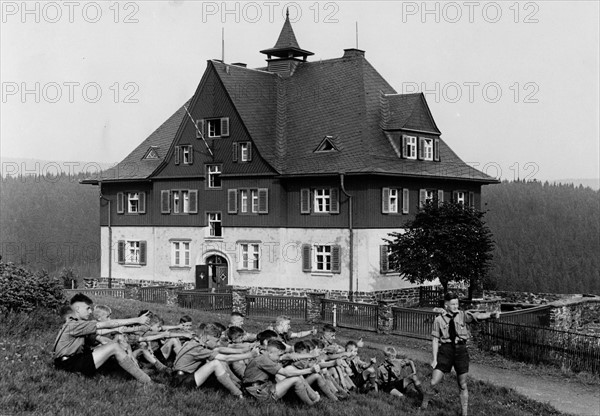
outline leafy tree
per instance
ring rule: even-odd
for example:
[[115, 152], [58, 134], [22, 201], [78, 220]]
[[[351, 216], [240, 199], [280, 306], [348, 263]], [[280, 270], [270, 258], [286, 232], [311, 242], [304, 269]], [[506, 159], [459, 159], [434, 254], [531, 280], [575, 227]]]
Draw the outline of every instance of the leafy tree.
[[452, 202], [439, 203], [435, 201], [426, 204], [416, 215], [414, 220], [404, 223], [405, 232], [395, 232], [388, 235], [393, 238], [386, 240], [390, 247], [389, 264], [391, 269], [401, 272], [405, 279], [413, 283], [422, 283], [438, 279], [446, 293], [450, 282], [463, 282], [469, 285], [469, 295], [471, 299], [474, 288], [484, 280], [490, 267], [494, 245], [491, 232], [483, 220], [484, 212]]

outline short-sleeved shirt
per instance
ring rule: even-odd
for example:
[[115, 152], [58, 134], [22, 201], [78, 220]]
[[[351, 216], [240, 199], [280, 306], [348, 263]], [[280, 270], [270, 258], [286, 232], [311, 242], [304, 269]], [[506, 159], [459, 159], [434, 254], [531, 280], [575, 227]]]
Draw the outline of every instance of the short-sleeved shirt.
[[201, 337], [199, 340], [194, 339], [187, 341], [178, 352], [175, 360], [173, 364], [173, 369], [176, 371], [183, 371], [189, 373], [193, 373], [210, 358], [213, 353], [214, 346]]
[[344, 347], [332, 341], [330, 341], [323, 337], [319, 339], [324, 343], [325, 347], [324, 346], [324, 351], [329, 354], [335, 354], [340, 353], [345, 351]]
[[467, 341], [470, 337], [469, 329], [466, 325], [474, 320], [474, 319], [471, 313], [465, 313], [464, 311], [460, 311], [453, 317], [447, 310], [445, 313], [435, 318], [432, 332], [432, 336], [439, 339], [441, 343], [450, 343], [449, 324], [452, 319], [454, 319], [455, 326], [457, 334], [457, 340]]
[[292, 338], [291, 336], [292, 332], [291, 329], [286, 332], [277, 332], [278, 335], [284, 343], [289, 344], [292, 342]]
[[279, 363], [273, 361], [264, 353], [253, 359], [249, 362], [244, 373], [243, 382], [246, 384], [260, 382], [274, 381], [276, 375], [282, 367]]
[[406, 360], [392, 359], [393, 360], [386, 359], [384, 363], [378, 367], [377, 372], [377, 376], [378, 382], [384, 384], [388, 382], [396, 379], [400, 380], [405, 378], [412, 372], [412, 368], [408, 364]]
[[86, 340], [86, 336], [88, 336], [96, 333], [97, 327], [97, 321], [86, 321], [73, 318], [69, 318], [69, 321], [64, 324], [57, 337], [54, 346], [53, 353], [54, 359], [71, 356], [72, 355], [83, 352], [84, 347]]

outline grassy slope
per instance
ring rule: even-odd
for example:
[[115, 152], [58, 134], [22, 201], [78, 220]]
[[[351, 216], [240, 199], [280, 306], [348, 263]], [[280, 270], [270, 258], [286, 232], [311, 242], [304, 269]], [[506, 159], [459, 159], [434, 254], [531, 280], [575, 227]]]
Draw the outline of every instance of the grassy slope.
[[[426, 416], [454, 414], [458, 409], [458, 397], [455, 385], [449, 380], [441, 385], [428, 410], [421, 412], [417, 411], [418, 400], [414, 394], [403, 401], [384, 394], [353, 395], [346, 402], [334, 403], [323, 401], [313, 408], [308, 408], [292, 402], [263, 404], [249, 399], [244, 402], [238, 402], [228, 397], [223, 391], [207, 388], [195, 391], [179, 390], [156, 386], [142, 387], [132, 380], [116, 375], [99, 375], [91, 379], [55, 370], [51, 364], [51, 350], [60, 322], [55, 316], [40, 316], [0, 317], [0, 410], [0, 414], [123, 415], [189, 415], [201, 413], [205, 415], [308, 415], [357, 415], [418, 414]], [[475, 381], [470, 381], [470, 414], [511, 415], [561, 415], [551, 407], [525, 398], [510, 390]], [[217, 320], [225, 323], [227, 316], [111, 298], [95, 298], [96, 302], [109, 304], [113, 309], [115, 318], [136, 315], [138, 310], [148, 308], [162, 315], [167, 323], [176, 323], [182, 314], [190, 314], [196, 322]], [[381, 351], [364, 348], [360, 354], [365, 358], [371, 356], [382, 358]], [[246, 329], [259, 330], [265, 326], [264, 322], [247, 320]], [[418, 363], [419, 372], [429, 378], [431, 372], [424, 363]], [[311, 328], [305, 324], [293, 324], [296, 330]]]

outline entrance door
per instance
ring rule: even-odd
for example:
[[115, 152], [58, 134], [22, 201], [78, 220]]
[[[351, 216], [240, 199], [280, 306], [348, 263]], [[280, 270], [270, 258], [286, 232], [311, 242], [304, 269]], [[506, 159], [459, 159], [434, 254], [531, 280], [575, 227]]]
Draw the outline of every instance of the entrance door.
[[223, 256], [214, 255], [207, 258], [206, 261], [208, 269], [208, 274], [210, 278], [210, 284], [209, 282], [211, 288], [219, 288], [224, 287], [228, 285], [228, 270], [227, 261]]
[[196, 265], [196, 271], [195, 275], [196, 281], [196, 289], [205, 289], [209, 288], [209, 273], [208, 269], [209, 269], [208, 265]]

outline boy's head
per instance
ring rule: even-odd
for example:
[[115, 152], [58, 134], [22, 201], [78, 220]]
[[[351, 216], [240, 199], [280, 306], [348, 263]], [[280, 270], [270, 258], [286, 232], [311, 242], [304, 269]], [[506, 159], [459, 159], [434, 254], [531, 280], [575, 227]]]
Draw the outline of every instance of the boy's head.
[[244, 334], [244, 330], [242, 328], [234, 326], [230, 326], [226, 331], [227, 338], [233, 343], [238, 343], [242, 341], [243, 339]]
[[450, 312], [454, 314], [458, 312], [459, 310], [459, 303], [458, 296], [457, 294], [452, 292], [447, 292], [444, 297], [444, 301], [445, 309], [449, 312]]
[[388, 359], [395, 359], [397, 356], [397, 351], [394, 347], [388, 346], [386, 348], [385, 346], [384, 352], [387, 360]]
[[358, 346], [356, 342], [352, 340], [350, 340], [346, 343], [345, 347], [345, 351], [348, 352], [354, 352], [358, 351]]
[[276, 362], [279, 361], [279, 357], [284, 353], [286, 349], [285, 344], [279, 340], [273, 339], [268, 342], [266, 346], [265, 353], [271, 360]]
[[244, 324], [244, 315], [239, 312], [235, 311], [231, 313], [230, 318], [229, 326], [231, 327], [233, 326], [242, 328]]
[[63, 305], [59, 311], [60, 318], [66, 321], [68, 318], [75, 317], [75, 313], [70, 305]]
[[303, 341], [299, 341], [294, 344], [294, 352], [299, 353], [307, 353], [311, 350], [310, 349], [307, 344]]
[[276, 318], [275, 324], [275, 328], [276, 332], [281, 333], [285, 333], [289, 331], [290, 327], [291, 320], [288, 316], [282, 315], [281, 315]]
[[74, 313], [74, 317], [84, 320], [89, 320], [92, 314], [92, 307], [91, 307], [93, 303], [91, 299], [82, 293], [78, 293], [71, 298], [70, 303], [72, 309]]
[[164, 324], [164, 320], [158, 315], [154, 314], [151, 314], [150, 319], [148, 325], [149, 325], [151, 330], [154, 331], [161, 331]]
[[204, 327], [203, 334], [208, 337], [217, 340], [220, 338], [223, 331], [221, 328], [214, 323], [209, 323]]
[[96, 305], [93, 310], [93, 315], [94, 319], [101, 322], [103, 321], [107, 321], [110, 317], [112, 312], [111, 308], [106, 305]]
[[203, 334], [205, 329], [207, 325], [206, 323], [200, 323], [198, 326], [198, 335], [202, 335]]
[[327, 341], [331, 341], [335, 339], [336, 328], [333, 325], [329, 324], [325, 324], [322, 329], [323, 334], [323, 338], [327, 340]]
[[271, 330], [266, 330], [257, 334], [257, 340], [261, 346], [266, 346], [269, 341], [272, 340], [276, 340], [278, 339], [278, 335], [275, 331]]
[[324, 349], [325, 348], [325, 344], [324, 343], [321, 339], [315, 338], [311, 340], [314, 344], [316, 348], [320, 349]]
[[184, 315], [180, 318], [179, 323], [181, 328], [186, 331], [191, 331], [192, 329], [192, 317], [188, 315]]

